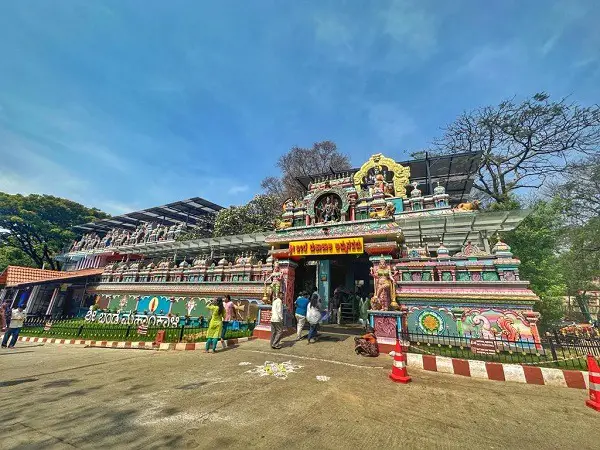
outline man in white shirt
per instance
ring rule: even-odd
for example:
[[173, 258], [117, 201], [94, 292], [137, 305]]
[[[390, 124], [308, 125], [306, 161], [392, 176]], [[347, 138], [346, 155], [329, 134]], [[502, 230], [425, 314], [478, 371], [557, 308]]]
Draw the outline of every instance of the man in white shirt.
[[[24, 321], [26, 317], [26, 314], [23, 310], [23, 306], [19, 306], [18, 308], [12, 310], [12, 315], [9, 327], [6, 331], [3, 339], [1, 344], [2, 348], [6, 348], [8, 343], [8, 348], [13, 348], [18, 338], [19, 332], [23, 325]], [[11, 337], [10, 344], [8, 341]]]
[[278, 297], [272, 302], [271, 317], [271, 333], [270, 344], [273, 349], [279, 349], [282, 347], [280, 342], [283, 334], [283, 307], [282, 300]]

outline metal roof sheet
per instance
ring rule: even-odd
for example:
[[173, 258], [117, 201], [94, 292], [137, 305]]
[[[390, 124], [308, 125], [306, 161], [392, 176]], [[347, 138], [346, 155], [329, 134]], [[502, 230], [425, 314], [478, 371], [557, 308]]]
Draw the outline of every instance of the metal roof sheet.
[[104, 219], [97, 221], [76, 226], [73, 228], [87, 232], [97, 232], [102, 233], [115, 228], [135, 229], [136, 226], [144, 222], [159, 222], [166, 225], [172, 225], [180, 223], [186, 223], [192, 225], [200, 226], [204, 224], [208, 230], [211, 229], [214, 221], [214, 215], [224, 207], [199, 197], [194, 197], [189, 199], [175, 202], [160, 206], [150, 208]]

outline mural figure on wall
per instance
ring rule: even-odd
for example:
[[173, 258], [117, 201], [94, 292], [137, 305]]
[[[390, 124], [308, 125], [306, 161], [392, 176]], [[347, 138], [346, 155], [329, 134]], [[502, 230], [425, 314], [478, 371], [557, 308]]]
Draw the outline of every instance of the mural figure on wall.
[[193, 298], [189, 298], [186, 302], [186, 307], [187, 315], [190, 316], [191, 316], [193, 310], [196, 306], [196, 300]]
[[532, 340], [534, 337], [530, 323], [516, 311], [503, 311], [487, 310], [483, 311], [474, 309], [465, 312], [461, 319], [463, 323], [462, 330], [465, 336], [471, 336], [476, 338], [493, 339], [501, 339], [513, 342], [521, 340]]
[[478, 314], [471, 318], [471, 322], [477, 329], [478, 337], [485, 339], [494, 339], [495, 335], [491, 328], [491, 325], [489, 321], [484, 315]]

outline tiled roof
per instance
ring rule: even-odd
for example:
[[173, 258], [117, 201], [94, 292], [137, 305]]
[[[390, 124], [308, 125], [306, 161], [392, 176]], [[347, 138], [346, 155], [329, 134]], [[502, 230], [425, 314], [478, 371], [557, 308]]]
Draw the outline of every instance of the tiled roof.
[[72, 271], [68, 272], [17, 266], [8, 266], [0, 275], [0, 285], [5, 285], [8, 287], [12, 287], [18, 285], [60, 279], [67, 279], [85, 276], [102, 274], [103, 269], [85, 269], [77, 271]]

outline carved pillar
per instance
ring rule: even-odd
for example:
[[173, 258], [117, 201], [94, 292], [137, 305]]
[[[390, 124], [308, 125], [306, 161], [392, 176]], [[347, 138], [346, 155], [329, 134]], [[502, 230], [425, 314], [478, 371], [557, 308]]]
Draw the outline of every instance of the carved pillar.
[[530, 325], [530, 329], [534, 339], [536, 349], [541, 350], [542, 348], [539, 332], [537, 327], [537, 323], [540, 317], [540, 313], [533, 311], [528, 311], [523, 314], [528, 321]]
[[456, 324], [457, 330], [459, 336], [463, 336], [462, 321], [462, 317], [464, 312], [464, 308], [452, 308], [451, 312]]
[[409, 309], [404, 305], [400, 305], [399, 312], [400, 312], [399, 329], [401, 344], [403, 347], [403, 351], [408, 351], [408, 347], [410, 346], [410, 339], [408, 325], [408, 315]]
[[291, 323], [291, 318], [294, 313], [294, 295], [295, 273], [295, 269], [297, 268], [297, 264], [290, 260], [279, 260], [279, 266], [282, 273], [282, 288], [284, 288], [284, 298], [282, 298], [284, 306], [287, 311], [287, 316], [284, 324], [288, 327]]

